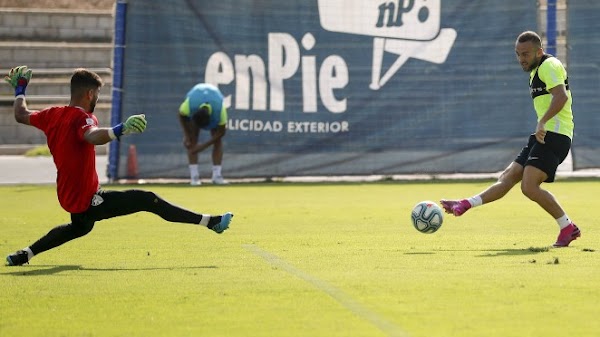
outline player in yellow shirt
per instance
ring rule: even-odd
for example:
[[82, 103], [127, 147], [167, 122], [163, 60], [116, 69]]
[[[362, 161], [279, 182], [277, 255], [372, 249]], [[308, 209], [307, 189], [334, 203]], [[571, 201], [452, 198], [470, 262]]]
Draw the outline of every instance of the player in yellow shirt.
[[581, 236], [580, 230], [571, 220], [552, 194], [540, 187], [543, 182], [553, 183], [557, 169], [567, 156], [571, 146], [574, 127], [572, 109], [572, 98], [566, 70], [560, 61], [551, 55], [545, 54], [539, 35], [531, 31], [525, 31], [518, 36], [515, 45], [517, 59], [525, 72], [530, 72], [530, 90], [538, 121], [534, 133], [530, 136], [526, 145], [518, 156], [503, 172], [496, 183], [492, 185], [479, 194], [467, 199], [457, 200], [441, 200], [442, 205], [447, 213], [459, 216], [471, 208], [495, 201], [503, 197], [519, 182], [524, 195], [539, 205], [554, 218], [561, 230], [553, 247], [566, 247], [574, 240]]

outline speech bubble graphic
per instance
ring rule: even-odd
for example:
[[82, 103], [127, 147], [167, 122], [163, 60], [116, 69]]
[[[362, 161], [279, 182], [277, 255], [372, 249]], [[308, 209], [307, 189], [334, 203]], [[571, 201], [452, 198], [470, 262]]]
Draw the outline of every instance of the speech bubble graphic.
[[319, 0], [318, 5], [321, 25], [324, 29], [334, 32], [389, 38], [421, 40], [430, 40], [437, 36], [440, 28], [440, 0], [397, 0], [393, 1], [373, 0]]
[[[318, 0], [319, 15], [321, 26], [326, 30], [334, 32], [374, 37], [373, 48], [372, 80], [369, 86], [372, 90], [378, 90], [395, 74], [408, 59], [414, 58], [439, 64], [444, 63], [453, 45], [457, 35], [455, 30], [450, 28], [440, 29], [441, 13], [441, 4], [439, 0]], [[400, 55], [380, 79], [381, 74], [384, 52]]]
[[[414, 58], [438, 64], [444, 63], [456, 38], [457, 34], [454, 29], [448, 28], [441, 30], [437, 38], [433, 40], [424, 42], [418, 41], [391, 39], [379, 38], [375, 38], [373, 44], [373, 60], [371, 89], [376, 90], [380, 89], [400, 68], [409, 58]], [[381, 71], [384, 51], [400, 55], [381, 78], [379, 78]]]

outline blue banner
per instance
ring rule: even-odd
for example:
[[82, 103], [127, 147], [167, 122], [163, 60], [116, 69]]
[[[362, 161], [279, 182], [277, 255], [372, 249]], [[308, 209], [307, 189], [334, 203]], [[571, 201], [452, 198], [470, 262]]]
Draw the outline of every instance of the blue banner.
[[598, 111], [600, 104], [600, 62], [597, 57], [600, 52], [600, 23], [597, 19], [600, 15], [600, 2], [592, 0], [569, 1], [568, 12], [568, 60], [569, 84], [573, 97], [573, 109], [575, 128], [572, 151], [574, 168], [578, 169], [595, 168], [600, 167], [600, 134], [597, 129], [600, 124], [600, 115]]
[[[536, 29], [536, 2], [513, 0], [494, 2], [423, 0], [371, 0], [257, 1], [150, 0], [129, 2], [127, 16], [123, 103], [123, 114], [145, 113], [149, 122], [146, 134], [122, 138], [121, 146], [136, 145], [139, 171], [142, 177], [188, 177], [187, 158], [177, 117], [178, 108], [190, 88], [201, 81], [217, 85], [224, 95], [229, 117], [222, 173], [227, 177], [247, 177], [476, 172], [493, 172], [501, 170], [516, 156], [535, 127], [535, 115], [528, 89], [528, 75], [521, 70], [514, 55], [514, 42], [519, 32]], [[202, 172], [209, 177], [210, 149], [200, 154]], [[126, 176], [126, 151], [121, 151], [119, 176]]]

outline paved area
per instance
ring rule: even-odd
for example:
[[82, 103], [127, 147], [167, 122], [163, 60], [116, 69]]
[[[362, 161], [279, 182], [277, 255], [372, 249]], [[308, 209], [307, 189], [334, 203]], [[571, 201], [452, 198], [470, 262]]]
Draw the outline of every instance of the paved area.
[[[0, 157], [0, 184], [53, 184], [56, 180], [56, 170], [51, 157], [27, 157], [20, 155], [5, 155]], [[99, 178], [101, 184], [108, 182], [106, 175], [106, 171], [108, 160], [107, 155], [98, 155], [96, 158], [96, 166]]]
[[[0, 155], [0, 184], [54, 184], [56, 177], [55, 167], [51, 157], [27, 157], [20, 155]], [[497, 178], [500, 172], [485, 174], [441, 174], [433, 176], [429, 175], [395, 175], [391, 177], [381, 176], [350, 176], [328, 177], [323, 176], [307, 177], [286, 177], [272, 178], [271, 181], [292, 182], [335, 182], [378, 181], [383, 179], [406, 180], [457, 179], [480, 179]], [[572, 172], [558, 169], [557, 177], [562, 178], [600, 178], [600, 169], [583, 170]], [[105, 154], [98, 154], [96, 158], [96, 167], [101, 185], [109, 182], [106, 174], [109, 157]], [[135, 183], [187, 183], [186, 179], [156, 179], [151, 181], [139, 180], [121, 180], [118, 182]], [[254, 179], [227, 179], [233, 183], [242, 183], [261, 182], [266, 180], [258, 178]]]

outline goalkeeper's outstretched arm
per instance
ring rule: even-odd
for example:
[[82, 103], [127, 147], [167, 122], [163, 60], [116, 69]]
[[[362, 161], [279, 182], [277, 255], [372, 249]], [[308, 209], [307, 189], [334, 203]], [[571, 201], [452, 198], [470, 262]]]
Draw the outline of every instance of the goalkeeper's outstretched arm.
[[105, 128], [95, 127], [88, 129], [84, 135], [86, 141], [94, 145], [103, 145], [115, 139], [119, 139], [123, 135], [138, 133], [142, 133], [146, 128], [147, 124], [144, 113], [139, 115], [132, 115], [123, 123], [121, 123], [111, 128]]

